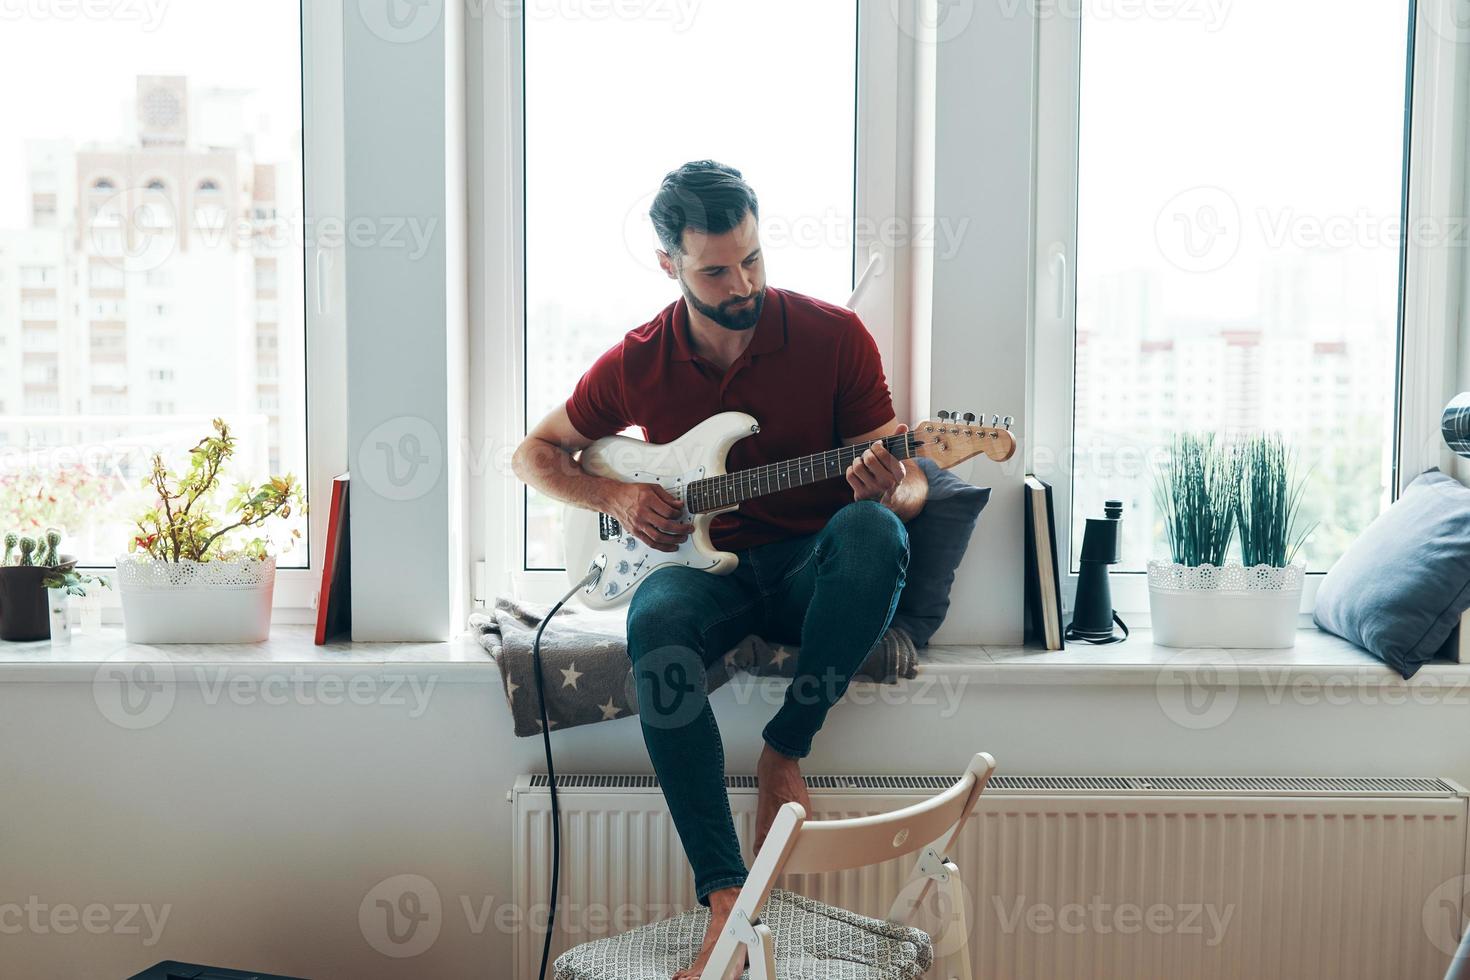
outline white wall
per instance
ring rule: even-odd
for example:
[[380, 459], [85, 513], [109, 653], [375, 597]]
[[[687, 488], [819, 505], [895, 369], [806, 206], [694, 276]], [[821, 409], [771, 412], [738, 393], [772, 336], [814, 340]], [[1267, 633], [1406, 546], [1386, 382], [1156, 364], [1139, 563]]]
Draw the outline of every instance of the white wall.
[[[953, 256], [935, 255], [932, 270], [932, 307], [924, 365], [915, 372], [928, 391], [916, 385], [915, 398], [930, 409], [1014, 416], [1017, 436], [1027, 433], [1025, 364], [1031, 290], [1031, 273], [1034, 23], [1029, 6], [976, 4], [954, 7], [949, 16], [969, 15], [968, 23], [954, 36], [942, 32], [933, 52], [936, 88], [934, 132], [934, 214], [965, 231]], [[973, 483], [994, 487], [956, 579], [949, 615], [935, 643], [1019, 643], [1023, 625], [1022, 451], [1002, 466], [981, 457], [957, 471]]]
[[[446, 119], [446, 65], [461, 60], [447, 56], [447, 38], [458, 40], [440, 3], [410, 8], [403, 21], [387, 16], [395, 5], [347, 4], [344, 14], [344, 51], [348, 417], [353, 638], [357, 640], [441, 640], [449, 637], [452, 599], [448, 560], [450, 489], [458, 429], [450, 425], [449, 401], [459, 396], [446, 377], [456, 315], [462, 323], [462, 300], [450, 294], [462, 275], [448, 272], [451, 255], [462, 265], [462, 251], [453, 240], [462, 203], [449, 181], [448, 143], [455, 132]], [[409, 227], [426, 237], [424, 246], [414, 246]]]
[[[0, 974], [28, 979], [121, 978], [160, 959], [173, 958], [329, 980], [505, 978], [512, 937], [493, 925], [476, 933], [463, 914], [462, 896], [475, 911], [510, 901], [510, 809], [505, 797], [518, 773], [542, 769], [539, 740], [514, 738], [496, 669], [487, 664], [416, 667], [423, 702], [406, 685], [392, 692], [378, 667], [341, 668], [336, 677], [361, 676], [368, 696], [333, 707], [296, 694], [277, 705], [250, 696], [250, 681], [239, 681], [241, 696], [219, 692], [213, 669], [202, 686], [180, 670], [171, 709], [146, 730], [120, 729], [100, 708], [90, 666], [74, 666], [76, 681], [0, 681], [0, 786], [4, 786], [0, 860]], [[1456, 734], [1470, 726], [1467, 692], [1442, 692], [1434, 704], [1385, 704], [1359, 693], [1340, 703], [1244, 686], [1228, 719], [1214, 729], [1192, 730], [1176, 725], [1162, 707], [1182, 689], [1155, 689], [1152, 677], [1136, 685], [965, 684], [950, 674], [947, 686], [907, 687], [908, 703], [843, 704], [835, 708], [806, 768], [811, 773], [957, 772], [975, 750], [988, 750], [1008, 774], [1302, 774], [1447, 776], [1470, 786], [1470, 754]], [[445, 904], [441, 932], [431, 948], [412, 959], [391, 959], [373, 950], [358, 923], [359, 905], [375, 883], [403, 873], [431, 879]], [[142, 935], [11, 931], [3, 906], [33, 897], [48, 904], [139, 903], [171, 907], [160, 942], [145, 948]], [[650, 772], [636, 720], [623, 719], [555, 734], [560, 771]], [[751, 773], [771, 703], [738, 703], [728, 688], [714, 697], [732, 772]]]

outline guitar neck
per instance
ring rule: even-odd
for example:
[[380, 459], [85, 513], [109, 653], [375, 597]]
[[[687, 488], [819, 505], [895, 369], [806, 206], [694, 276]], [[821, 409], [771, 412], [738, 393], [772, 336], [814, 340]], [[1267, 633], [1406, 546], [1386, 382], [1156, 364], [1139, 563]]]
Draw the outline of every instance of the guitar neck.
[[[871, 442], [835, 448], [824, 452], [693, 481], [685, 489], [685, 502], [691, 514], [730, 508], [750, 499], [842, 476], [848, 467], [870, 447]], [[897, 459], [912, 459], [915, 455], [915, 448], [922, 443], [912, 431], [878, 439]]]

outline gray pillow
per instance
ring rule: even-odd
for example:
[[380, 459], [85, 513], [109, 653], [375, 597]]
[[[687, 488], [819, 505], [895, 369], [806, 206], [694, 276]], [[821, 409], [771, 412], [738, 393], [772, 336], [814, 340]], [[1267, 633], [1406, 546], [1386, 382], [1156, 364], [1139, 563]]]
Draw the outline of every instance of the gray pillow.
[[1371, 524], [1330, 570], [1317, 593], [1314, 615], [1315, 624], [1368, 650], [1408, 679], [1447, 645], [1451, 632], [1470, 603], [1470, 489], [1433, 468], [1417, 478], [1397, 501]]
[[975, 487], [924, 457], [917, 460], [929, 480], [928, 495], [924, 508], [907, 526], [910, 545], [909, 565], [892, 624], [908, 633], [917, 648], [925, 647], [943, 622], [950, 604], [950, 590], [980, 513], [989, 501], [991, 489]]

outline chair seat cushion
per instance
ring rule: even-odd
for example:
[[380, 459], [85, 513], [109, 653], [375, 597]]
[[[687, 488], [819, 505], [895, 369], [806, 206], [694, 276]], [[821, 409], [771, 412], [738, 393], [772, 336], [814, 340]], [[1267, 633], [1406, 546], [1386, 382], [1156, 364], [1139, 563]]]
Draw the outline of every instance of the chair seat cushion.
[[[771, 929], [775, 941], [776, 975], [780, 980], [917, 980], [933, 963], [932, 939], [924, 931], [866, 917], [781, 889], [772, 889], [759, 918]], [[703, 907], [605, 939], [583, 944], [563, 954], [555, 963], [554, 980], [667, 980], [678, 970], [689, 966], [700, 948], [710, 912]]]

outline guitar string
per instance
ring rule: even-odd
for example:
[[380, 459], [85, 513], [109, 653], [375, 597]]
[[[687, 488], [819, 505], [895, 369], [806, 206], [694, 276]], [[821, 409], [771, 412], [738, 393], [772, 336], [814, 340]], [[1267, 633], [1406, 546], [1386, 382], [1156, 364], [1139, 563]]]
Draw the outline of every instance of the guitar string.
[[[766, 464], [727, 474], [692, 481], [685, 488], [690, 514], [736, 505], [742, 500], [835, 477], [870, 447], [871, 442], [840, 447], [778, 463]], [[915, 447], [924, 443], [911, 431], [879, 439], [891, 453], [901, 449], [904, 454], [899, 458], [912, 460]], [[835, 462], [840, 472], [827, 474], [827, 469]], [[815, 467], [819, 461], [822, 467], [823, 476], [817, 477]], [[793, 470], [798, 478], [795, 482], [791, 479]], [[787, 486], [780, 486], [784, 477]], [[770, 486], [773, 477], [776, 485]]]
[[[701, 506], [691, 514], [732, 505], [744, 499], [836, 477], [838, 473], [827, 474], [827, 469], [835, 463], [840, 471], [867, 450], [869, 443], [855, 446], [845, 446], [773, 464], [767, 464], [694, 482], [691, 486]], [[883, 438], [884, 444], [891, 452], [900, 447], [893, 440], [903, 440], [907, 433]], [[820, 462], [823, 476], [817, 478], [815, 468]], [[798, 478], [795, 483], [790, 479], [794, 469]], [[911, 458], [911, 448], [906, 446], [904, 450], [910, 454], [903, 458]], [[776, 482], [776, 488], [769, 487], [772, 476]], [[787, 487], [779, 486], [784, 475]]]

